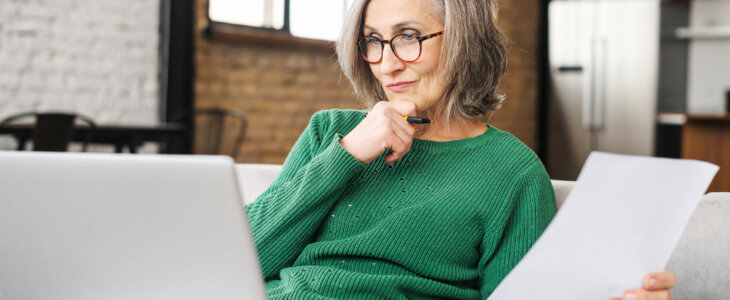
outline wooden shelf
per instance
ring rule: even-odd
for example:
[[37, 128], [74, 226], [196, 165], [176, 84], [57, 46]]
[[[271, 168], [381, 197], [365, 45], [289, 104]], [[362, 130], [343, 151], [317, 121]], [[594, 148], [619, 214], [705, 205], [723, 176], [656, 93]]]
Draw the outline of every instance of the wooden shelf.
[[689, 121], [698, 122], [730, 122], [730, 114], [726, 113], [689, 113], [677, 112], [673, 113], [667, 112], [662, 112], [657, 115], [657, 123], [664, 125], [683, 125]]
[[711, 114], [698, 114], [694, 113], [696, 114], [687, 114], [686, 116], [688, 121], [703, 122], [730, 122], [730, 114], [725, 113]]

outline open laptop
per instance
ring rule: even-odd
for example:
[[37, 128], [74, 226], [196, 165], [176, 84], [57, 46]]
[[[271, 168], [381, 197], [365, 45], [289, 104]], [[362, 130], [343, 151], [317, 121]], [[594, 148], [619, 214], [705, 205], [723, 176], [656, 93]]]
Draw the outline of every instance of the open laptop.
[[255, 248], [236, 182], [233, 161], [226, 157], [161, 156], [14, 152], [0, 152], [0, 300], [75, 299], [266, 299], [265, 290]]

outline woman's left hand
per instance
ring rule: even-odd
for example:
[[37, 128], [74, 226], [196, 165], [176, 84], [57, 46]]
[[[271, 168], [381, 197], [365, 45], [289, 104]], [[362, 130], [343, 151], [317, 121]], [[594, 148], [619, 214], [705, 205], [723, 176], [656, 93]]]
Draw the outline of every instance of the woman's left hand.
[[[621, 300], [671, 300], [673, 297], [669, 290], [676, 285], [676, 277], [670, 272], [665, 270], [665, 271], [658, 273], [650, 274], [645, 277], [643, 283], [643, 289], [633, 289], [625, 291]], [[611, 298], [611, 300], [619, 300], [619, 298]]]

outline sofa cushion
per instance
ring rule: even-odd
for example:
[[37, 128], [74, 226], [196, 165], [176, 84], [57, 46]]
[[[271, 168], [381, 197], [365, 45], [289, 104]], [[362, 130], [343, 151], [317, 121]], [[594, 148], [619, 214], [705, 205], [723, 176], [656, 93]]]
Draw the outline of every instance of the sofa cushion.
[[575, 181], [553, 180], [551, 180], [555, 194], [556, 202], [558, 210], [562, 205], [575, 184]]
[[268, 187], [276, 178], [281, 170], [282, 166], [278, 164], [236, 164], [236, 176], [239, 186], [239, 191], [241, 194], [244, 205], [251, 203], [261, 194], [265, 191]]
[[688, 299], [718, 300], [730, 299], [730, 193], [710, 193], [703, 197], [688, 224], [666, 268], [674, 273], [678, 280], [677, 286], [672, 290], [676, 300]]

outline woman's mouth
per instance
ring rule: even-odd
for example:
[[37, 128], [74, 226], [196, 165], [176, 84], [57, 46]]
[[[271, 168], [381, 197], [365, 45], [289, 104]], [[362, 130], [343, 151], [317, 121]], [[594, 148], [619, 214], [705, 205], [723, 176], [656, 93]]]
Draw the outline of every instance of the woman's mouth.
[[389, 89], [393, 92], [399, 92], [403, 91], [413, 84], [416, 81], [403, 81], [399, 82], [393, 83], [386, 85], [388, 89]]

